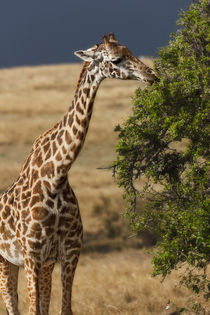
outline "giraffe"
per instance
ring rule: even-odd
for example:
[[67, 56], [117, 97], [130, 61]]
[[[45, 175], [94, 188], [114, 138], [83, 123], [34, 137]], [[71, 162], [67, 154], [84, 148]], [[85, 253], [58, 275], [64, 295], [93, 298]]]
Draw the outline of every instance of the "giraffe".
[[62, 298], [62, 304], [61, 315], [67, 315], [72, 314], [71, 301], [72, 284], [81, 249], [83, 231], [79, 208], [77, 199], [68, 181], [68, 172], [80, 152], [86, 136], [93, 109], [93, 105], [97, 90], [103, 79], [108, 78], [140, 80], [151, 84], [157, 79], [154, 71], [145, 65], [130, 52], [127, 47], [120, 45], [113, 34], [109, 32], [109, 37], [103, 36], [103, 42], [88, 49], [76, 51], [75, 55], [81, 58], [84, 62], [77, 86], [72, 104], [61, 120], [52, 128], [39, 137], [34, 143], [31, 152], [23, 166], [17, 179], [2, 195], [0, 199], [0, 289], [9, 315], [19, 315], [18, 306], [17, 284], [19, 267], [24, 266], [27, 278], [27, 284], [29, 300], [29, 315], [43, 315], [48, 314], [51, 288], [51, 277], [54, 265], [57, 261], [61, 262]]

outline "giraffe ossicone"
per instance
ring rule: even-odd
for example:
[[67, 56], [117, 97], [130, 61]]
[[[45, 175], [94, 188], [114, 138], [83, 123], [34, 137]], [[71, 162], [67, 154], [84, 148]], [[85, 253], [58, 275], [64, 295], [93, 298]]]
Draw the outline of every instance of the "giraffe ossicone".
[[71, 303], [71, 294], [74, 275], [80, 253], [82, 241], [82, 224], [77, 199], [68, 182], [67, 174], [81, 149], [85, 139], [92, 113], [95, 96], [101, 81], [106, 78], [113, 78], [126, 80], [130, 79], [139, 80], [152, 84], [156, 79], [154, 71], [145, 65], [130, 52], [127, 47], [120, 45], [114, 35], [110, 32], [109, 37], [103, 36], [104, 42], [89, 49], [75, 52], [76, 55], [85, 61], [78, 82], [74, 98], [71, 106], [60, 122], [42, 135], [35, 141], [30, 154], [22, 168], [19, 177], [7, 191], [3, 193], [0, 199], [0, 289], [9, 315], [19, 315], [17, 292], [18, 268], [23, 265], [26, 271], [29, 301], [29, 315], [48, 314], [51, 288], [51, 276], [55, 262], [60, 261], [62, 273], [62, 315], [72, 314]]

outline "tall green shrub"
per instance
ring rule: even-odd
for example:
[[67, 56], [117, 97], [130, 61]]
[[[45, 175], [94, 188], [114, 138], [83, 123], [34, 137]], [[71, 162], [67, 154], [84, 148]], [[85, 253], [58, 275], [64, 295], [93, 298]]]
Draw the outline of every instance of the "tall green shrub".
[[[202, 293], [207, 299], [210, 285], [207, 278], [206, 271], [210, 256], [210, 212], [208, 206], [208, 166], [209, 143], [208, 135], [209, 79], [209, 20], [210, 6], [208, 0], [203, 0], [192, 3], [188, 11], [182, 13], [178, 23], [180, 29], [173, 35], [167, 47], [160, 49], [159, 57], [155, 62], [155, 67], [160, 81], [142, 91], [137, 89], [134, 99], [133, 113], [123, 125], [116, 128], [119, 133], [119, 142], [117, 146], [117, 160], [113, 163], [119, 185], [123, 187], [128, 204], [126, 213], [130, 220], [132, 228], [137, 231], [146, 229], [156, 233], [159, 237], [158, 247], [153, 259], [154, 275], [162, 274], [164, 277], [174, 269], [187, 263], [188, 271], [183, 274], [182, 281], [196, 293]], [[145, 206], [140, 214], [135, 210], [138, 198], [146, 199]], [[138, 181], [143, 177], [144, 181]]]

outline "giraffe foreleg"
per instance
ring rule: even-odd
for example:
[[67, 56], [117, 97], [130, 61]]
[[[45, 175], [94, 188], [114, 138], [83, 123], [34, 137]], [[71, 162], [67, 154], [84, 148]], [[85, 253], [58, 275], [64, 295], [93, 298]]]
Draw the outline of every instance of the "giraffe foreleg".
[[19, 315], [18, 306], [18, 305], [17, 284], [19, 267], [13, 264], [6, 260], [1, 256], [0, 257], [0, 290], [4, 301], [6, 306], [7, 312], [10, 315]]
[[29, 301], [29, 314], [32, 315], [41, 315], [40, 310], [40, 303], [39, 305], [40, 300], [39, 287], [38, 281], [39, 281], [40, 268], [40, 264], [37, 263], [32, 257], [28, 256], [24, 258], [24, 268], [26, 272], [27, 282]]
[[51, 289], [52, 272], [54, 268], [54, 263], [50, 264], [48, 264], [41, 267], [39, 278], [39, 287], [40, 303], [39, 301], [40, 307], [40, 311], [41, 315], [48, 315], [50, 301]]

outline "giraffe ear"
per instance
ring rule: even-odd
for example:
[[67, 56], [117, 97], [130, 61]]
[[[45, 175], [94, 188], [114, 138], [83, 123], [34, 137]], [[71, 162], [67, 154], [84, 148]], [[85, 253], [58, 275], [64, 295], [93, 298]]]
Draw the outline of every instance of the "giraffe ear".
[[89, 61], [89, 62], [93, 60], [95, 56], [95, 53], [93, 51], [89, 50], [78, 50], [80, 51], [75, 51], [74, 54], [78, 57], [85, 61]]

